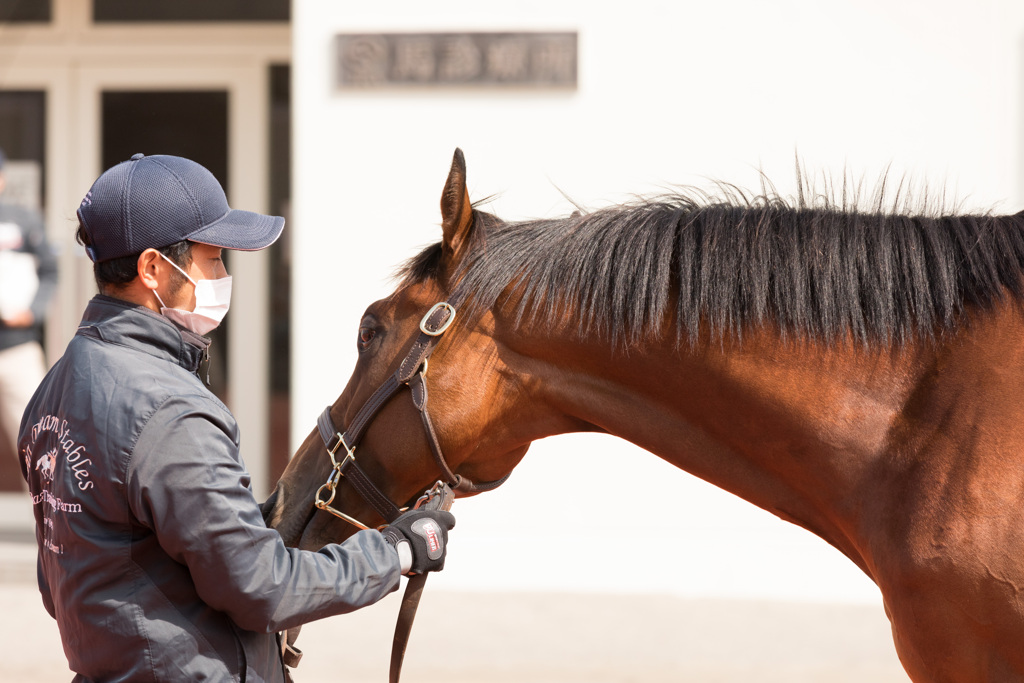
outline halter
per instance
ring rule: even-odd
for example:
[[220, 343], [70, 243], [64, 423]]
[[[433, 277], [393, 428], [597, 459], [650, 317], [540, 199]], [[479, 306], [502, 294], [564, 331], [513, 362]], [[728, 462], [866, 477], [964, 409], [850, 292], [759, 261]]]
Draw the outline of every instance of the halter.
[[331, 505], [342, 477], [349, 481], [362, 498], [388, 523], [393, 522], [404, 510], [395, 505], [369, 478], [356, 462], [355, 449], [366, 430], [376, 415], [399, 390], [406, 386], [410, 388], [414, 404], [420, 413], [432, 454], [443, 478], [455, 492], [476, 493], [492, 490], [506, 481], [509, 475], [494, 481], [477, 484], [465, 477], [454, 473], [445, 460], [427, 409], [428, 394], [425, 379], [429, 358], [441, 336], [452, 324], [457, 313], [454, 303], [442, 301], [431, 307], [419, 323], [420, 334], [397, 369], [365, 402], [344, 434], [337, 430], [330, 415], [331, 406], [327, 407], [318, 418], [318, 430], [332, 462], [332, 470], [327, 480], [317, 491], [314, 497], [315, 506], [332, 514], [361, 529], [371, 528]]

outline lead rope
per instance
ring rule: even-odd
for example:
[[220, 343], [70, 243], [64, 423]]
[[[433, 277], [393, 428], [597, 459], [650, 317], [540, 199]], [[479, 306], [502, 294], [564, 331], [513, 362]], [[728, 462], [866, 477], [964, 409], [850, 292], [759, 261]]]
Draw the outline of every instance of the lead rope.
[[[409, 576], [397, 619], [393, 640], [389, 674], [389, 683], [399, 683], [402, 666], [413, 623], [428, 575], [424, 573]], [[454, 494], [449, 486], [439, 480], [416, 505], [416, 509], [435, 510], [450, 510], [454, 499]]]

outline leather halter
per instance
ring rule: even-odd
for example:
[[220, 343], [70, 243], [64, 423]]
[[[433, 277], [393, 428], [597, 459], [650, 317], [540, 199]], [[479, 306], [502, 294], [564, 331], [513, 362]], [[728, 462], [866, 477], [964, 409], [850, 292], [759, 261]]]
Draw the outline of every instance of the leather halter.
[[[393, 522], [403, 511], [378, 489], [356, 462], [355, 449], [375, 416], [398, 391], [407, 386], [411, 389], [413, 402], [421, 415], [431, 452], [444, 480], [455, 492], [474, 493], [492, 490], [506, 481], [509, 475], [494, 481], [477, 484], [465, 477], [454, 473], [445, 460], [427, 409], [428, 394], [425, 379], [429, 358], [440, 338], [453, 322], [456, 315], [455, 303], [441, 301], [430, 308], [419, 324], [420, 333], [410, 350], [397, 369], [364, 403], [344, 434], [337, 430], [330, 415], [331, 406], [327, 407], [318, 419], [318, 430], [333, 464], [332, 471], [327, 480], [315, 494], [314, 501], [317, 508], [324, 510], [362, 529], [370, 527], [331, 506], [338, 485], [342, 477], [349, 481], [364, 500], [388, 523]], [[325, 491], [330, 495], [324, 500], [321, 496]]]

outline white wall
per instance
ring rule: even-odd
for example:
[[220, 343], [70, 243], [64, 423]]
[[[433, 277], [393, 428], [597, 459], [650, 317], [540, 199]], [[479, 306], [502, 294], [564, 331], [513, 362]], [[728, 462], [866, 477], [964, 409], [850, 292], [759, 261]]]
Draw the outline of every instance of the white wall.
[[[463, 147], [472, 197], [498, 196], [487, 209], [509, 219], [562, 215], [572, 209], [557, 188], [591, 208], [676, 184], [706, 185], [708, 177], [755, 188], [761, 167], [784, 194], [794, 191], [794, 154], [811, 170], [878, 178], [886, 168], [953, 189], [972, 208], [1020, 211], [1024, 162], [1021, 115], [1024, 79], [1024, 4], [1016, 0], [815, 0], [595, 3], [584, 0], [543, 0], [496, 5], [471, 1], [342, 3], [331, 0], [294, 0], [294, 178], [293, 421], [296, 445], [314, 426], [317, 414], [341, 392], [355, 361], [355, 331], [365, 305], [391, 291], [390, 272], [422, 245], [439, 239], [438, 200], [454, 147]], [[539, 442], [502, 490], [459, 503], [450, 562], [436, 582], [450, 589], [536, 589], [675, 592], [682, 595], [877, 602], [878, 591], [854, 566], [818, 539], [611, 437], [573, 435]], [[574, 30], [579, 32], [579, 85], [574, 91], [447, 90], [344, 92], [334, 89], [333, 36], [342, 32], [463, 31]], [[642, 490], [617, 489], [624, 462], [632, 479], [647, 482]]]

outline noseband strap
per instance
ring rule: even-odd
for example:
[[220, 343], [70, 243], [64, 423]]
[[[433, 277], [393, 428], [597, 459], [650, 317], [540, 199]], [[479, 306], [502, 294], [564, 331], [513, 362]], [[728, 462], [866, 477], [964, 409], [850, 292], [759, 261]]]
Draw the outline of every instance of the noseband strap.
[[[494, 489], [506, 481], [509, 475], [494, 481], [477, 484], [466, 478], [453, 472], [444, 457], [427, 408], [428, 395], [425, 380], [428, 360], [441, 335], [449, 328], [456, 314], [455, 303], [441, 302], [431, 308], [420, 323], [420, 334], [397, 369], [364, 403], [344, 433], [338, 431], [331, 417], [331, 406], [327, 407], [318, 418], [318, 430], [333, 463], [331, 475], [315, 496], [315, 505], [361, 528], [368, 527], [330, 506], [342, 476], [349, 481], [364, 500], [383, 518], [390, 524], [403, 511], [377, 488], [356, 462], [355, 449], [375, 416], [400, 389], [407, 386], [411, 389], [413, 403], [421, 415], [431, 452], [443, 477], [454, 491], [476, 493]], [[323, 501], [320, 495], [326, 490], [330, 497]], [[339, 460], [335, 455], [342, 451], [344, 456]]]
[[[332, 472], [337, 484], [337, 477], [344, 477], [360, 495], [386, 522], [391, 523], [401, 514], [401, 510], [375, 486], [356, 461], [354, 454], [354, 445], [345, 449], [348, 442], [344, 436], [337, 432], [330, 417], [330, 406], [328, 406], [318, 418], [318, 430], [334, 460], [335, 468]], [[333, 454], [340, 446], [346, 450], [344, 459], [339, 463]], [[325, 507], [329, 511], [334, 511]]]

